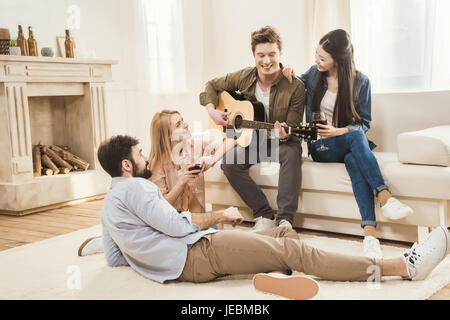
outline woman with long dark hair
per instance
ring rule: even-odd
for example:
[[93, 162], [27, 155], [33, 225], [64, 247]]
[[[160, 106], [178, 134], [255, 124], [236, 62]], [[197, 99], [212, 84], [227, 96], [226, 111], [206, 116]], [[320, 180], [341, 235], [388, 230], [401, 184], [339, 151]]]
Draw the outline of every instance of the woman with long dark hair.
[[[329, 32], [321, 38], [316, 50], [315, 60], [316, 64], [299, 77], [304, 83], [307, 91], [306, 106], [306, 123], [317, 123], [319, 139], [310, 143], [308, 147], [313, 160], [319, 162], [343, 162], [350, 177], [354, 194], [362, 217], [361, 227], [364, 231], [364, 252], [367, 257], [382, 257], [381, 249], [376, 234], [375, 195], [380, 203], [382, 214], [390, 219], [402, 219], [412, 213], [412, 209], [393, 197], [383, 179], [376, 159], [371, 150], [375, 149], [375, 144], [367, 139], [365, 133], [370, 129], [371, 117], [371, 90], [369, 78], [355, 68], [352, 45], [349, 34], [345, 30], [340, 29]], [[292, 70], [288, 68], [283, 72], [287, 78], [291, 78]], [[315, 119], [321, 115], [326, 119]]]

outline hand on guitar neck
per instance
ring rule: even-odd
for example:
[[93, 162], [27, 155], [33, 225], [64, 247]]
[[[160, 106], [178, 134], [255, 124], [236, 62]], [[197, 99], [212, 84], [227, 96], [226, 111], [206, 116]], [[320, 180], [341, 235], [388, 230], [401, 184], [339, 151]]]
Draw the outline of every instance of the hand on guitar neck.
[[285, 122], [281, 123], [277, 121], [274, 124], [274, 133], [277, 139], [287, 139], [290, 135], [286, 133], [284, 127], [287, 127], [287, 125]]
[[213, 120], [216, 125], [223, 126], [227, 126], [228, 124], [228, 116], [232, 113], [230, 112], [225, 112], [218, 110], [216, 110], [214, 104], [210, 103], [211, 104], [206, 105], [207, 110], [210, 117]]

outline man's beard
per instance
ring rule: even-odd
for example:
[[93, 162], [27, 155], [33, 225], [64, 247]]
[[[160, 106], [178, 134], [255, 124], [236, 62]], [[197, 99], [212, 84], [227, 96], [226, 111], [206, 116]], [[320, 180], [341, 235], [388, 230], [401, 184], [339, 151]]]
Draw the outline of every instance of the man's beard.
[[145, 179], [149, 179], [152, 175], [152, 173], [148, 168], [149, 163], [147, 162], [146, 161], [145, 169], [141, 171], [138, 171], [136, 163], [132, 160], [131, 161], [133, 165], [133, 177], [140, 177]]

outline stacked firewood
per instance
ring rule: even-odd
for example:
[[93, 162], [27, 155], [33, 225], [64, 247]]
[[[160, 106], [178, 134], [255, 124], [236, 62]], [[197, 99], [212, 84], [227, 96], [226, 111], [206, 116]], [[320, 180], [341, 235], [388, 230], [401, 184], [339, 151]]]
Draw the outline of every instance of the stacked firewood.
[[53, 146], [39, 144], [34, 146], [33, 147], [33, 164], [34, 176], [48, 175], [46, 176], [61, 174], [67, 174], [72, 171], [86, 171], [89, 167], [89, 163], [73, 154], [70, 152], [68, 147], [52, 145]]

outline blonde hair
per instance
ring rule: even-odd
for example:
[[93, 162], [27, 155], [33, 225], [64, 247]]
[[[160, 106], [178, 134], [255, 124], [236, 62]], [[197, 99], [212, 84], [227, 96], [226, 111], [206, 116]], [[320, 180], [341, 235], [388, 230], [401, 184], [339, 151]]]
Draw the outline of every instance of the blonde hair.
[[150, 128], [151, 148], [149, 158], [149, 166], [150, 170], [154, 170], [155, 166], [159, 163], [163, 163], [172, 162], [172, 157], [171, 155], [172, 151], [170, 123], [170, 119], [171, 115], [176, 114], [181, 114], [175, 110], [162, 110], [161, 112], [157, 112], [152, 119]]

